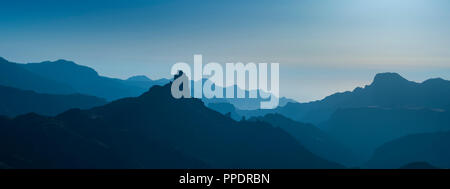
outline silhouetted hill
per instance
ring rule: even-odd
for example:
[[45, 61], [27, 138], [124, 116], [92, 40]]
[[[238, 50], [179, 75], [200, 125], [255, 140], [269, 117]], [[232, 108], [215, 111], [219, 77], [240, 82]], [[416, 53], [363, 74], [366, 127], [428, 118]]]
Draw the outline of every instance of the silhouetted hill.
[[272, 125], [280, 128], [287, 132], [293, 136], [304, 146], [313, 153], [331, 161], [337, 162], [343, 164], [347, 166], [352, 166], [359, 165], [359, 163], [351, 151], [343, 146], [336, 140], [331, 137], [320, 129], [313, 125], [297, 122], [283, 116], [279, 114], [268, 114], [262, 117], [253, 117], [248, 121], [261, 121], [266, 122]]
[[391, 141], [384, 144], [377, 149], [371, 159], [367, 162], [366, 166], [370, 168], [397, 168], [403, 165], [407, 162], [427, 162], [432, 165], [442, 168], [450, 168], [450, 152], [448, 149], [450, 145], [450, 132], [437, 132], [435, 133], [428, 133], [409, 135]]
[[0, 58], [0, 83], [1, 85], [44, 93], [57, 94], [61, 94], [80, 93], [100, 97], [109, 100], [113, 100], [126, 97], [138, 96], [146, 91], [153, 85], [162, 85], [167, 83], [168, 79], [162, 79], [154, 81], [147, 78], [145, 80], [133, 78], [126, 80], [112, 78], [101, 76], [93, 69], [86, 66], [82, 66], [70, 61], [65, 60], [47, 61], [36, 63], [21, 64], [9, 62]]
[[330, 119], [321, 126], [329, 134], [344, 144], [360, 154], [363, 160], [367, 160], [376, 148], [386, 142], [406, 135], [417, 133], [441, 131], [450, 130], [450, 113], [445, 111], [430, 109], [383, 108], [348, 108], [338, 110], [332, 115]]
[[73, 88], [66, 84], [41, 76], [23, 68], [20, 64], [12, 63], [0, 57], [0, 85], [13, 87], [21, 89], [30, 90], [36, 91], [44, 93], [65, 94], [75, 93], [76, 92]]
[[[173, 167], [182, 168], [201, 168], [205, 165], [215, 168], [341, 168], [338, 164], [332, 163], [317, 157], [300, 145], [297, 141], [284, 131], [262, 122], [238, 122], [206, 107], [201, 100], [191, 98], [175, 100], [170, 93], [170, 84], [163, 86], [154, 86], [149, 91], [138, 97], [121, 99], [102, 106], [87, 110], [71, 110], [52, 118], [48, 118], [35, 115], [1, 120], [2, 134], [16, 132], [12, 137], [0, 137], [1, 144], [23, 144], [0, 151], [1, 162], [12, 167], [45, 167], [49, 166], [61, 168], [74, 167], [101, 167], [116, 168], [125, 167], [156, 168], [160, 167], [167, 168]], [[95, 164], [97, 160], [107, 157], [106, 161], [100, 164]], [[36, 145], [31, 141], [39, 141]], [[19, 137], [29, 135], [33, 137]]]
[[34, 93], [36, 92], [22, 90], [9, 87], [0, 86], [0, 115], [13, 116], [32, 112], [37, 113], [43, 115], [55, 115], [63, 112], [72, 108], [77, 108], [86, 109], [106, 104], [106, 100], [95, 97], [82, 95], [78, 94], [62, 95], [57, 95]]
[[304, 122], [308, 122], [318, 124], [327, 120], [337, 109], [350, 108], [372, 107], [393, 108], [419, 108], [442, 109], [448, 109], [450, 104], [450, 81], [444, 80], [439, 78], [427, 80], [421, 83], [412, 82], [405, 79], [396, 73], [381, 73], [376, 75], [372, 83], [362, 88], [359, 87], [350, 92], [337, 93], [327, 97], [322, 100], [306, 103], [289, 103], [285, 106], [271, 111], [261, 111], [245, 112], [244, 114], [253, 116], [258, 115], [263, 115], [267, 113], [278, 113], [295, 120]]

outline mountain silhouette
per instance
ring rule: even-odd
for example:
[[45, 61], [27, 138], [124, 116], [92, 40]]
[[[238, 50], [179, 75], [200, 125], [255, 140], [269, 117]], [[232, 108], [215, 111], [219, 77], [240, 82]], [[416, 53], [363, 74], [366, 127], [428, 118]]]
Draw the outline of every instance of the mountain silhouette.
[[20, 89], [31, 90], [43, 93], [64, 94], [70, 94], [76, 92], [72, 87], [68, 85], [39, 75], [28, 70], [24, 68], [19, 64], [13, 63], [6, 60], [0, 57], [0, 85], [14, 87]]
[[405, 136], [388, 142], [377, 148], [371, 159], [366, 163], [366, 167], [371, 168], [398, 168], [405, 164], [405, 162], [427, 162], [432, 165], [441, 168], [450, 168], [450, 153], [448, 149], [450, 142], [450, 132], [445, 132], [423, 133]]
[[447, 111], [423, 108], [419, 109], [392, 108], [374, 108], [354, 108], [340, 109], [335, 112], [328, 121], [321, 126], [326, 132], [338, 140], [346, 146], [357, 152], [364, 162], [368, 159], [376, 148], [384, 143], [397, 138], [411, 134], [430, 132], [443, 131], [450, 130], [450, 113]]
[[269, 111], [250, 111], [240, 113], [249, 116], [254, 116], [263, 115], [269, 113], [278, 113], [297, 121], [319, 124], [329, 119], [332, 114], [338, 109], [351, 108], [373, 107], [390, 108], [419, 108], [442, 109], [448, 109], [450, 106], [450, 81], [437, 78], [427, 80], [421, 83], [412, 82], [407, 80], [396, 73], [379, 73], [374, 78], [372, 83], [362, 88], [358, 87], [351, 91], [333, 94], [321, 100], [307, 103], [289, 103], [285, 106]]
[[106, 104], [106, 100], [95, 97], [78, 94], [62, 95], [42, 94], [31, 91], [27, 91], [4, 86], [0, 86], [0, 115], [13, 116], [28, 113], [34, 112], [43, 115], [56, 115], [63, 112], [73, 108], [79, 108], [86, 109], [101, 105]]
[[[147, 92], [138, 97], [123, 98], [104, 105], [87, 110], [73, 109], [54, 117], [45, 117], [32, 114], [17, 117], [13, 119], [7, 118], [0, 119], [2, 135], [15, 134], [10, 137], [0, 137], [1, 144], [19, 144], [13, 147], [6, 147], [1, 151], [0, 162], [9, 167], [31, 168], [40, 167], [63, 168], [95, 167], [118, 168], [122, 167], [157, 168], [200, 168], [204, 167], [219, 168], [342, 168], [342, 166], [320, 158], [307, 150], [285, 131], [263, 122], [236, 121], [206, 107], [201, 100], [192, 98], [173, 99], [170, 92], [170, 84], [162, 86], [154, 86]], [[104, 163], [94, 164], [104, 159]]]
[[152, 80], [146, 76], [140, 75], [136, 76], [133, 76], [124, 81], [127, 85], [134, 86], [145, 89], [147, 89], [154, 85], [164, 85], [170, 82], [170, 80], [166, 79], [165, 78], [156, 80]]
[[359, 165], [359, 163], [350, 150], [346, 148], [342, 145], [336, 140], [320, 129], [315, 126], [311, 124], [307, 124], [294, 121], [279, 114], [268, 114], [261, 117], [253, 117], [248, 121], [261, 121], [266, 122], [272, 125], [280, 128], [287, 132], [293, 136], [304, 146], [309, 150], [315, 154], [326, 159], [343, 164], [347, 166], [354, 166]]
[[[242, 111], [234, 111], [240, 116], [253, 117], [273, 113], [279, 114], [297, 121], [313, 123], [354, 153], [357, 157], [357, 162], [364, 162], [368, 160], [376, 148], [386, 142], [407, 135], [428, 132], [445, 131], [450, 130], [450, 82], [439, 78], [429, 79], [421, 83], [412, 82], [407, 80], [396, 73], [380, 73], [375, 76], [372, 83], [362, 88], [357, 88], [353, 91], [333, 94], [321, 100], [308, 103], [289, 103], [285, 106], [272, 110]], [[321, 156], [329, 159], [329, 156]]]
[[[233, 105], [236, 109], [237, 112], [243, 110], [244, 112], [250, 110], [256, 110], [260, 109], [260, 105], [262, 101], [267, 101], [270, 99], [261, 98], [262, 95], [269, 96], [269, 93], [261, 90], [248, 90], [242, 89], [236, 85], [225, 87], [226, 88], [213, 84], [215, 90], [223, 91], [223, 96], [226, 97], [226, 90], [234, 90], [234, 98], [208, 98], [204, 97], [200, 99], [208, 106], [211, 104], [221, 104], [228, 103]], [[201, 84], [199, 81], [191, 81], [191, 94], [194, 94], [194, 85], [199, 85], [203, 87], [205, 83], [209, 79], [203, 79]], [[288, 103], [293, 102], [297, 101], [283, 97], [279, 97], [279, 106], [284, 106]], [[242, 91], [245, 96], [244, 98], [237, 98], [237, 94]], [[254, 91], [257, 95], [256, 98], [250, 98], [250, 93]], [[212, 105], [216, 108], [220, 108], [218, 105]], [[226, 109], [222, 110], [219, 110], [220, 112], [227, 111]], [[207, 91], [203, 91], [204, 95]]]
[[169, 81], [164, 79], [154, 81], [147, 78], [147, 80], [137, 80], [133, 78], [126, 80], [112, 78], [101, 76], [93, 69], [86, 66], [82, 66], [70, 61], [65, 60], [47, 61], [36, 63], [21, 64], [9, 62], [4, 59], [0, 59], [1, 75], [1, 85], [44, 93], [59, 94], [79, 93], [104, 98], [108, 100], [114, 100], [125, 97], [138, 96], [148, 90], [151, 86], [165, 84]]
[[[420, 83], [409, 81], [396, 73], [381, 73], [376, 75], [371, 84], [346, 92], [333, 94], [321, 100], [307, 103], [300, 103], [287, 99], [280, 99], [280, 107], [270, 110], [256, 110], [262, 98], [226, 99], [188, 98], [174, 99], [170, 92], [170, 80], [164, 79], [154, 81], [145, 76], [134, 76], [124, 80], [100, 76], [94, 69], [65, 60], [47, 61], [39, 63], [17, 64], [0, 58], [0, 116], [0, 131], [1, 150], [0, 155], [0, 168], [342, 168], [341, 164], [348, 166], [357, 166], [364, 162], [363, 167], [382, 168], [415, 167], [406, 164], [412, 162], [427, 162], [438, 167], [449, 168], [448, 155], [444, 152], [450, 129], [450, 82], [439, 78], [429, 79]], [[235, 95], [239, 89], [235, 85]], [[244, 91], [247, 97], [250, 92]], [[108, 103], [102, 98], [113, 102]]]

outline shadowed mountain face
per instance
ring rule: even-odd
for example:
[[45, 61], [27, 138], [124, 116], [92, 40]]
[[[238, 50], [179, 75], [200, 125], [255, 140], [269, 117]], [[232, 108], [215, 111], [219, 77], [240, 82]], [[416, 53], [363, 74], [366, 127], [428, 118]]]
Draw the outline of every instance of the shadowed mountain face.
[[[40, 93], [59, 94], [70, 94], [77, 93], [100, 97], [110, 101], [126, 97], [135, 97], [145, 92], [153, 85], [163, 85], [171, 81], [167, 79], [152, 80], [145, 76], [134, 76], [124, 80], [100, 76], [94, 69], [84, 66], [79, 65], [73, 62], [64, 60], [48, 61], [37, 63], [19, 64], [10, 62], [0, 57], [0, 85], [2, 85], [27, 90], [32, 90]], [[244, 91], [247, 98], [217, 98], [209, 99], [205, 98], [201, 99], [207, 104], [212, 103], [230, 103], [240, 109], [250, 110], [251, 109], [259, 109], [261, 101], [265, 101], [268, 99], [256, 98], [248, 98], [249, 92], [235, 86], [235, 94], [239, 91]], [[279, 105], [283, 106], [290, 102], [296, 102], [292, 100], [283, 97], [279, 99]], [[201, 84], [198, 82], [192, 82], [192, 84]]]
[[59, 94], [80, 93], [100, 97], [109, 100], [113, 100], [125, 97], [138, 96], [148, 90], [151, 86], [164, 84], [169, 81], [165, 79], [154, 81], [147, 78], [143, 79], [142, 77], [132, 78], [125, 80], [110, 78], [98, 75], [96, 71], [89, 67], [78, 65], [73, 62], [64, 60], [59, 60], [52, 62], [48, 61], [37, 63], [20, 64], [9, 62], [0, 58], [0, 65], [1, 69], [0, 80], [2, 85], [28, 90], [45, 93]]
[[251, 115], [259, 115], [273, 112], [281, 114], [294, 120], [319, 124], [329, 119], [332, 114], [338, 109], [349, 108], [374, 107], [391, 108], [419, 108], [442, 109], [448, 109], [450, 102], [450, 82], [439, 78], [426, 80], [422, 83], [418, 83], [406, 80], [396, 73], [382, 73], [376, 75], [372, 83], [364, 88], [357, 88], [350, 92], [337, 93], [329, 96], [321, 100], [308, 103], [288, 103], [285, 107], [280, 107], [272, 111], [263, 111], [243, 112], [240, 114]]
[[[340, 166], [315, 156], [303, 147], [292, 137], [282, 130], [262, 122], [237, 122], [214, 111], [209, 109], [199, 99], [173, 99], [170, 93], [170, 85], [155, 86], [141, 96], [134, 98], [124, 98], [102, 106], [88, 110], [71, 110], [52, 118], [43, 117], [32, 114], [11, 119], [0, 118], [2, 134], [12, 133], [11, 137], [0, 137], [1, 144], [21, 144], [14, 147], [5, 148], [0, 154], [2, 165], [12, 167], [39, 167], [66, 168], [90, 167], [94, 161], [108, 157], [104, 162], [100, 163], [96, 167], [118, 168], [123, 167], [156, 168], [199, 168], [207, 166], [217, 168], [339, 168]], [[39, 152], [34, 154], [33, 148]], [[31, 137], [17, 137], [29, 135]], [[93, 162], [86, 161], [93, 158]]]
[[429, 132], [443, 131], [450, 130], [450, 115], [449, 111], [445, 111], [430, 109], [381, 108], [350, 108], [337, 110], [329, 120], [322, 125], [325, 131], [345, 145], [358, 152], [363, 160], [367, 160], [371, 155], [375, 148], [390, 140], [410, 134]]
[[313, 153], [332, 161], [337, 162], [343, 164], [347, 166], [354, 166], [359, 165], [359, 163], [352, 152], [348, 149], [344, 147], [336, 140], [331, 137], [320, 129], [313, 125], [297, 122], [283, 116], [279, 114], [268, 114], [262, 117], [254, 117], [248, 120], [251, 121], [261, 121], [269, 123], [274, 126], [279, 127], [293, 136], [304, 146]]
[[397, 168], [408, 162], [427, 162], [432, 165], [441, 168], [450, 168], [450, 151], [448, 150], [450, 145], [450, 132], [438, 132], [436, 133], [427, 133], [410, 135], [396, 139], [386, 143], [378, 148], [377, 149], [371, 159], [367, 162], [366, 166], [369, 168]]
[[[35, 169], [58, 169], [62, 168], [79, 169], [99, 169], [120, 168], [124, 169], [143, 168], [208, 168], [203, 162], [186, 156], [180, 153], [166, 144], [162, 144], [152, 140], [144, 135], [124, 130], [107, 129], [99, 127], [91, 127], [90, 129], [82, 128], [75, 129], [58, 118], [45, 117], [34, 114], [28, 114], [11, 119], [0, 117], [0, 148], [2, 149], [0, 153], [0, 168]], [[87, 121], [83, 116], [73, 118], [73, 119], [80, 118], [80, 122]], [[93, 126], [93, 124], [84, 122], [86, 127]], [[80, 110], [73, 110], [66, 113], [72, 114]]]
[[82, 95], [78, 94], [64, 95], [57, 95], [34, 93], [36, 92], [22, 90], [9, 87], [0, 86], [0, 115], [13, 116], [32, 112], [37, 113], [43, 115], [56, 115], [72, 108], [79, 108], [86, 109], [106, 104], [106, 100], [95, 97]]
[[324, 106], [333, 107], [327, 109], [330, 110], [337, 108], [327, 121], [319, 126], [325, 130], [332, 136], [340, 141], [345, 145], [358, 152], [363, 161], [369, 159], [375, 148], [390, 140], [411, 134], [427, 132], [445, 131], [450, 130], [450, 109], [447, 108], [450, 101], [450, 82], [442, 79], [430, 79], [420, 83], [411, 82], [394, 73], [385, 73], [383, 74], [377, 74], [372, 84], [363, 88], [358, 88], [351, 92], [333, 95], [320, 102]]

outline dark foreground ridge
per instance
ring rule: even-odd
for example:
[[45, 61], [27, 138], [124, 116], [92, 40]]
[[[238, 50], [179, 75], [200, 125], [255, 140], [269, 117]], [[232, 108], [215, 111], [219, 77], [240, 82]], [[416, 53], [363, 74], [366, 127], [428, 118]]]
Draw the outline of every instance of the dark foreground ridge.
[[237, 122], [219, 113], [209, 109], [199, 99], [174, 99], [170, 93], [170, 84], [163, 86], [154, 86], [149, 91], [138, 97], [121, 99], [102, 106], [87, 110], [73, 109], [54, 117], [46, 117], [35, 114], [26, 114], [12, 119], [4, 117], [0, 118], [0, 167], [5, 168], [186, 168], [342, 168], [342, 166], [322, 159], [314, 155], [303, 147], [292, 137], [282, 130], [262, 122]]

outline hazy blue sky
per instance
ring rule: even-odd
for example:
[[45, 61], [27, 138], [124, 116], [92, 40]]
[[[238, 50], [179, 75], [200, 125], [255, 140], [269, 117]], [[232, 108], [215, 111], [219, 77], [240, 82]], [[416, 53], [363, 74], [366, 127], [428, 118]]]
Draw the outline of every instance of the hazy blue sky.
[[25, 1], [21, 0], [7, 1], [2, 0], [0, 8], [0, 56], [15, 62], [37, 62], [47, 60], [66, 59], [95, 68], [100, 74], [113, 77], [126, 78], [133, 75], [144, 74], [152, 78], [169, 77], [170, 67], [176, 62], [193, 62], [193, 54], [203, 54], [205, 61], [228, 62], [280, 62], [280, 94], [302, 101], [319, 99], [336, 91], [350, 90], [357, 86], [368, 84], [377, 72], [392, 71], [398, 72], [410, 80], [421, 81], [430, 77], [450, 78], [450, 0], [339, 0], [245, 1], [239, 0], [215, 1], [185, 0], [125, 1], [91, 1], [85, 0], [71, 1], [63, 0]]

